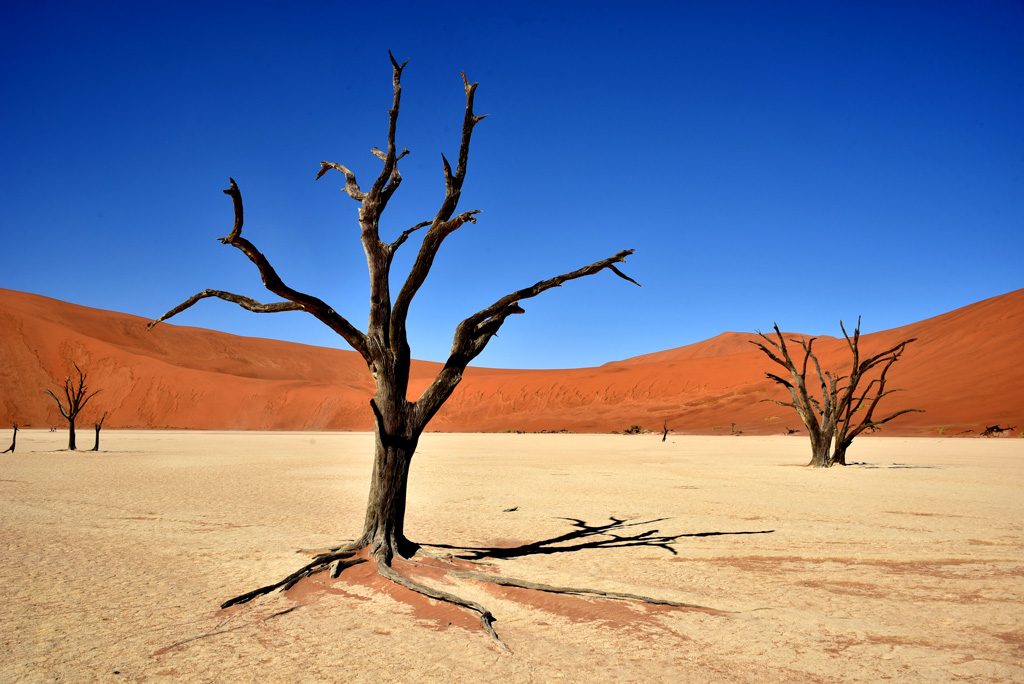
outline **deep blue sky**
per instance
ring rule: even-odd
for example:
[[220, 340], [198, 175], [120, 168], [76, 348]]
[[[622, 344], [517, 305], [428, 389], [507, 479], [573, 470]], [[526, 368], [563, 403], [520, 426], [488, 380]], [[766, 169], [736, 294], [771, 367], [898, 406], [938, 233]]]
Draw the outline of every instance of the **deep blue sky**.
[[[7, 3], [0, 27], [2, 166], [0, 286], [153, 318], [207, 286], [273, 301], [244, 255], [215, 241], [231, 230], [231, 202], [221, 191], [234, 176], [246, 201], [246, 236], [265, 252], [289, 285], [322, 298], [360, 327], [365, 327], [367, 283], [353, 200], [342, 192], [339, 173], [313, 183], [321, 159], [346, 164], [366, 188], [380, 169], [369, 148], [384, 145], [392, 88], [387, 49], [406, 61], [398, 144], [412, 151], [401, 163], [404, 180], [382, 228], [385, 239], [434, 214], [443, 194], [440, 154], [456, 157], [464, 102], [460, 70], [479, 83], [476, 111], [491, 115], [476, 128], [460, 210], [481, 209], [480, 222], [449, 237], [409, 319], [414, 357], [444, 360], [457, 322], [509, 292], [631, 247], [637, 251], [622, 269], [645, 285], [641, 290], [605, 272], [523, 302], [528, 314], [511, 318], [476, 365], [519, 367], [581, 367], [700, 341], [727, 330], [781, 327], [816, 334], [838, 334], [838, 321], [863, 316], [866, 333], [913, 322], [1024, 286], [1024, 3], [1013, 0], [970, 2], [855, 2], [489, 3], [259, 3], [58, 3]], [[345, 343], [303, 313], [259, 315], [210, 299], [175, 319], [176, 323], [331, 346]], [[402, 278], [419, 244], [414, 236], [396, 259], [395, 279]]]

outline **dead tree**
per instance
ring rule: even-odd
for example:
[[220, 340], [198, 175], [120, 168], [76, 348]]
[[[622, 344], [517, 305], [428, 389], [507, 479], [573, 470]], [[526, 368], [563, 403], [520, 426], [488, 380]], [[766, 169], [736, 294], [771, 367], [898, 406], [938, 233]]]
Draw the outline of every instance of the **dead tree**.
[[667, 420], [664, 424], [663, 429], [663, 435], [662, 442], [664, 442], [667, 440], [667, 436], [669, 432], [669, 429], [667, 425]]
[[[234, 293], [210, 289], [199, 292], [151, 323], [150, 327], [183, 311], [205, 298], [219, 298], [257, 313], [305, 311], [339, 334], [364, 360], [377, 386], [370, 404], [374, 418], [375, 451], [369, 496], [362, 530], [353, 543], [327, 550], [284, 580], [229, 600], [223, 607], [244, 602], [279, 588], [289, 588], [302, 578], [330, 568], [335, 576], [347, 565], [370, 559], [383, 577], [429, 597], [479, 611], [484, 628], [495, 638], [491, 613], [478, 604], [415, 582], [391, 567], [394, 557], [411, 558], [419, 547], [407, 538], [405, 527], [406, 497], [410, 464], [424, 428], [460, 383], [467, 365], [480, 354], [510, 315], [524, 313], [519, 303], [567, 282], [607, 270], [638, 285], [615, 267], [633, 252], [628, 250], [508, 294], [457, 324], [449, 358], [425, 391], [415, 401], [408, 398], [411, 359], [406, 324], [412, 302], [423, 285], [444, 240], [463, 225], [476, 223], [477, 210], [456, 213], [466, 173], [471, 136], [476, 125], [485, 117], [473, 113], [476, 86], [462, 76], [466, 100], [459, 149], [454, 169], [442, 154], [445, 194], [434, 216], [405, 230], [392, 242], [383, 241], [378, 233], [381, 216], [402, 180], [397, 163], [410, 152], [395, 145], [401, 93], [400, 79], [404, 68], [392, 56], [393, 102], [389, 115], [386, 150], [370, 150], [384, 165], [369, 189], [363, 190], [353, 172], [340, 163], [321, 162], [317, 180], [333, 169], [345, 176], [344, 191], [359, 204], [358, 219], [361, 243], [369, 265], [370, 313], [365, 334], [321, 299], [295, 290], [284, 282], [265, 255], [242, 235], [243, 209], [241, 192], [232, 178], [226, 192], [234, 202], [234, 227], [220, 242], [240, 250], [257, 268], [266, 288], [284, 300], [266, 304]], [[391, 293], [390, 270], [394, 255], [413, 232], [426, 228], [412, 267], [395, 297]]]
[[73, 380], [70, 375], [66, 377], [64, 385], [64, 394], [67, 402], [67, 406], [49, 389], [43, 390], [55, 400], [61, 413], [69, 424], [69, 441], [68, 450], [72, 451], [76, 450], [76, 437], [75, 422], [78, 415], [90, 399], [102, 390], [97, 390], [88, 394], [87, 376], [75, 362], [74, 367], [78, 375], [77, 381]]
[[[762, 400], [794, 408], [807, 428], [811, 440], [812, 456], [809, 467], [827, 467], [846, 464], [846, 453], [853, 439], [865, 431], [875, 431], [882, 425], [905, 413], [922, 411], [918, 409], [903, 409], [880, 419], [873, 417], [881, 398], [902, 390], [886, 389], [888, 369], [899, 359], [907, 345], [917, 338], [905, 340], [885, 351], [861, 360], [859, 347], [860, 323], [859, 319], [852, 339], [840, 321], [841, 328], [852, 356], [850, 375], [841, 376], [828, 371], [823, 372], [813, 349], [814, 338], [790, 339], [802, 347], [804, 355], [799, 367], [791, 356], [784, 337], [775, 324], [775, 340], [757, 330], [758, 335], [770, 345], [772, 349], [759, 342], [751, 341], [774, 362], [787, 369], [790, 380], [768, 372], [767, 377], [786, 387], [790, 394], [791, 402], [769, 399]], [[812, 363], [820, 384], [821, 400], [813, 396], [807, 387], [808, 362]], [[881, 371], [860, 390], [862, 382], [879, 366]]]
[[979, 436], [986, 437], [995, 436], [995, 435], [1014, 430], [1015, 428], [1014, 426], [1000, 427], [998, 424], [994, 426], [987, 426], [985, 430]]
[[99, 442], [100, 432], [104, 421], [108, 414], [107, 412], [104, 412], [97, 422], [94, 424], [95, 430], [95, 444], [91, 451], [99, 451]]
[[18, 430], [18, 426], [15, 424], [13, 424], [13, 432], [12, 443], [10, 447], [2, 453], [14, 453], [16, 446], [16, 437]]

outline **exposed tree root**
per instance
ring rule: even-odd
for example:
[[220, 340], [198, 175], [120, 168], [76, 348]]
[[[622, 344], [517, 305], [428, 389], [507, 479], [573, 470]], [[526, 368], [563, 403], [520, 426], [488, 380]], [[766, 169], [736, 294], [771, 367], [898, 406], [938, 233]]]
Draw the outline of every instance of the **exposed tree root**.
[[220, 605], [223, 610], [233, 605], [243, 604], [257, 597], [271, 592], [278, 589], [285, 591], [293, 586], [301, 579], [330, 569], [332, 578], [337, 578], [344, 568], [366, 562], [367, 558], [353, 558], [357, 549], [350, 545], [325, 553], [319, 554], [309, 563], [279, 582], [256, 589], [231, 599]]
[[674, 607], [698, 610], [720, 614], [724, 611], [700, 605], [655, 598], [643, 595], [620, 592], [583, 588], [553, 586], [520, 579], [504, 577], [482, 573], [452, 570], [447, 573], [457, 578], [477, 580], [494, 584], [545, 592], [569, 595], [590, 596], [614, 600], [630, 600], [655, 605], [664, 605]]
[[[494, 617], [490, 611], [480, 604], [428, 586], [415, 581], [403, 575], [390, 566], [378, 560], [376, 569], [381, 576], [403, 587], [433, 599], [449, 603], [472, 610], [480, 614], [481, 625], [491, 638], [505, 651], [510, 651], [506, 644], [500, 639], [493, 627]], [[452, 570], [448, 574], [455, 574]]]
[[[383, 551], [369, 552], [370, 558], [355, 554], [369, 548], [365, 546], [356, 548], [357, 541], [342, 547], [334, 548], [319, 554], [309, 563], [280, 581], [243, 594], [224, 603], [221, 608], [245, 603], [259, 596], [278, 590], [286, 591], [304, 578], [329, 570], [332, 578], [337, 578], [344, 569], [370, 560], [374, 561], [377, 573], [386, 580], [431, 599], [452, 604], [479, 613], [482, 628], [503, 651], [512, 652], [498, 635], [493, 626], [496, 619], [490, 610], [478, 603], [421, 583], [403, 574], [393, 567]], [[611, 600], [625, 600], [719, 614], [726, 612], [711, 607], [630, 593], [586, 588], [550, 585], [521, 579], [503, 577], [493, 574], [459, 570], [457, 565], [448, 557], [429, 552], [420, 547], [416, 553], [433, 559], [451, 567], [438, 568], [452, 577], [485, 582], [497, 585], [558, 594], [594, 597]]]

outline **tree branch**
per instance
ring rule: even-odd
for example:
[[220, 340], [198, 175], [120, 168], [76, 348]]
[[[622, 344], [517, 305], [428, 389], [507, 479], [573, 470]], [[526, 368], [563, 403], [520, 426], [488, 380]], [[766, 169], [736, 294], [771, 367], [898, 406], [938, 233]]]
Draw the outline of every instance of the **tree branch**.
[[393, 242], [388, 245], [389, 256], [393, 256], [397, 250], [408, 238], [412, 233], [424, 227], [431, 225], [432, 221], [423, 221], [406, 230]]
[[147, 329], [150, 329], [159, 323], [172, 317], [184, 311], [203, 299], [210, 298], [217, 298], [237, 304], [243, 308], [256, 313], [273, 313], [285, 311], [301, 311], [305, 310], [301, 304], [293, 302], [278, 302], [265, 304], [245, 296], [219, 290], [207, 289], [194, 295], [147, 325]]
[[232, 197], [235, 217], [231, 234], [218, 240], [223, 244], [232, 246], [240, 250], [258, 268], [265, 288], [288, 301], [264, 304], [247, 297], [217, 290], [207, 289], [191, 297], [148, 325], [147, 329], [189, 308], [202, 299], [214, 297], [235, 303], [251, 311], [259, 313], [271, 313], [283, 311], [306, 311], [336, 332], [369, 362], [365, 335], [320, 299], [297, 291], [287, 286], [279, 276], [267, 258], [249, 241], [241, 235], [243, 224], [243, 204], [240, 190], [232, 177], [229, 188], [222, 192]]
[[519, 305], [520, 300], [531, 298], [571, 280], [593, 275], [607, 268], [635, 284], [640, 285], [611, 266], [616, 263], [622, 263], [634, 250], [623, 250], [613, 256], [591, 264], [572, 272], [563, 274], [537, 283], [531, 287], [519, 290], [503, 297], [490, 306], [465, 319], [457, 326], [450, 355], [445, 366], [416, 403], [419, 424], [424, 425], [429, 421], [458, 384], [467, 365], [482, 352], [488, 342], [497, 332], [508, 316], [525, 312]]
[[346, 167], [340, 164], [330, 162], [322, 161], [320, 170], [314, 180], [318, 180], [325, 175], [328, 170], [333, 168], [344, 174], [346, 180], [345, 191], [353, 200], [362, 201], [367, 197], [367, 193], [361, 191], [354, 174]]
[[465, 223], [476, 223], [475, 215], [480, 211], [465, 212], [452, 219], [458, 204], [467, 168], [468, 156], [473, 128], [486, 116], [478, 116], [472, 111], [477, 83], [470, 84], [462, 72], [466, 101], [458, 161], [454, 175], [448, 161], [442, 153], [446, 190], [445, 197], [422, 243], [413, 266], [395, 301], [392, 314], [391, 347], [393, 351], [398, 352], [407, 345], [405, 324], [411, 302], [426, 279], [438, 251], [444, 239]]

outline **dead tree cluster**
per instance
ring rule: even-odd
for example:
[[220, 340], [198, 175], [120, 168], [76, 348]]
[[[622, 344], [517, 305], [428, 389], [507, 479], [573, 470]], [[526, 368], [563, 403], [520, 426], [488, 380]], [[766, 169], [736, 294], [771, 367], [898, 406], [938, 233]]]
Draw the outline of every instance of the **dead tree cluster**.
[[[851, 355], [851, 369], [846, 376], [823, 370], [812, 348], [816, 338], [793, 338], [803, 351], [803, 358], [798, 364], [791, 355], [785, 338], [776, 324], [774, 338], [757, 331], [764, 342], [751, 341], [773, 361], [787, 370], [788, 378], [768, 372], [766, 376], [787, 389], [791, 398], [789, 402], [773, 399], [764, 400], [795, 409], [808, 430], [812, 449], [811, 467], [827, 467], [846, 464], [846, 453], [853, 440], [865, 431], [872, 431], [899, 416], [920, 409], [903, 409], [883, 417], [875, 417], [875, 411], [882, 398], [901, 390], [887, 388], [888, 372], [901, 356], [907, 345], [917, 338], [905, 340], [880, 353], [861, 359], [860, 348], [860, 318], [852, 338], [839, 322]], [[820, 385], [820, 400], [808, 388], [808, 363], [812, 363]]]
[[[324, 551], [289, 577], [226, 602], [224, 606], [241, 603], [279, 588], [287, 588], [304, 577], [328, 570], [335, 576], [349, 565], [369, 559], [383, 577], [434, 599], [449, 602], [479, 612], [483, 625], [495, 639], [491, 613], [480, 605], [411, 580], [391, 567], [394, 557], [411, 559], [420, 548], [405, 535], [406, 497], [410, 464], [423, 430], [459, 384], [466, 368], [484, 349], [510, 315], [525, 313], [519, 303], [568, 282], [607, 270], [637, 285], [615, 266], [633, 252], [625, 249], [607, 258], [508, 294], [457, 324], [450, 355], [427, 389], [415, 401], [408, 398], [411, 356], [407, 333], [407, 318], [414, 299], [425, 282], [443, 241], [461, 227], [476, 223], [479, 210], [457, 211], [466, 174], [472, 133], [484, 116], [473, 113], [477, 85], [462, 77], [466, 99], [458, 153], [453, 166], [443, 154], [441, 160], [445, 190], [434, 216], [409, 228], [388, 243], [378, 233], [382, 215], [402, 181], [398, 162], [410, 153], [407, 148], [397, 149], [396, 136], [402, 90], [401, 77], [405, 65], [392, 58], [393, 102], [390, 110], [385, 150], [371, 149], [383, 167], [365, 191], [353, 171], [339, 163], [321, 161], [317, 179], [334, 170], [345, 178], [344, 192], [358, 204], [359, 235], [368, 263], [370, 311], [365, 333], [321, 299], [289, 287], [257, 246], [242, 236], [243, 206], [241, 191], [233, 178], [227, 191], [234, 205], [234, 227], [220, 242], [240, 250], [257, 268], [265, 288], [282, 300], [265, 304], [241, 295], [210, 288], [195, 294], [150, 324], [150, 328], [207, 298], [222, 299], [256, 313], [299, 311], [308, 313], [340, 335], [364, 359], [377, 388], [369, 403], [374, 417], [375, 449], [370, 489], [362, 531], [352, 543]], [[390, 274], [393, 257], [414, 232], [426, 229], [411, 269], [395, 296], [392, 292]]]
[[97, 390], [90, 393], [87, 383], [87, 374], [81, 370], [77, 363], [73, 363], [74, 367], [77, 373], [77, 379], [73, 379], [70, 375], [66, 376], [63, 389], [65, 403], [49, 389], [44, 390], [56, 403], [62, 416], [69, 422], [69, 439], [68, 450], [72, 451], [76, 450], [76, 419], [91, 398], [103, 390]]

